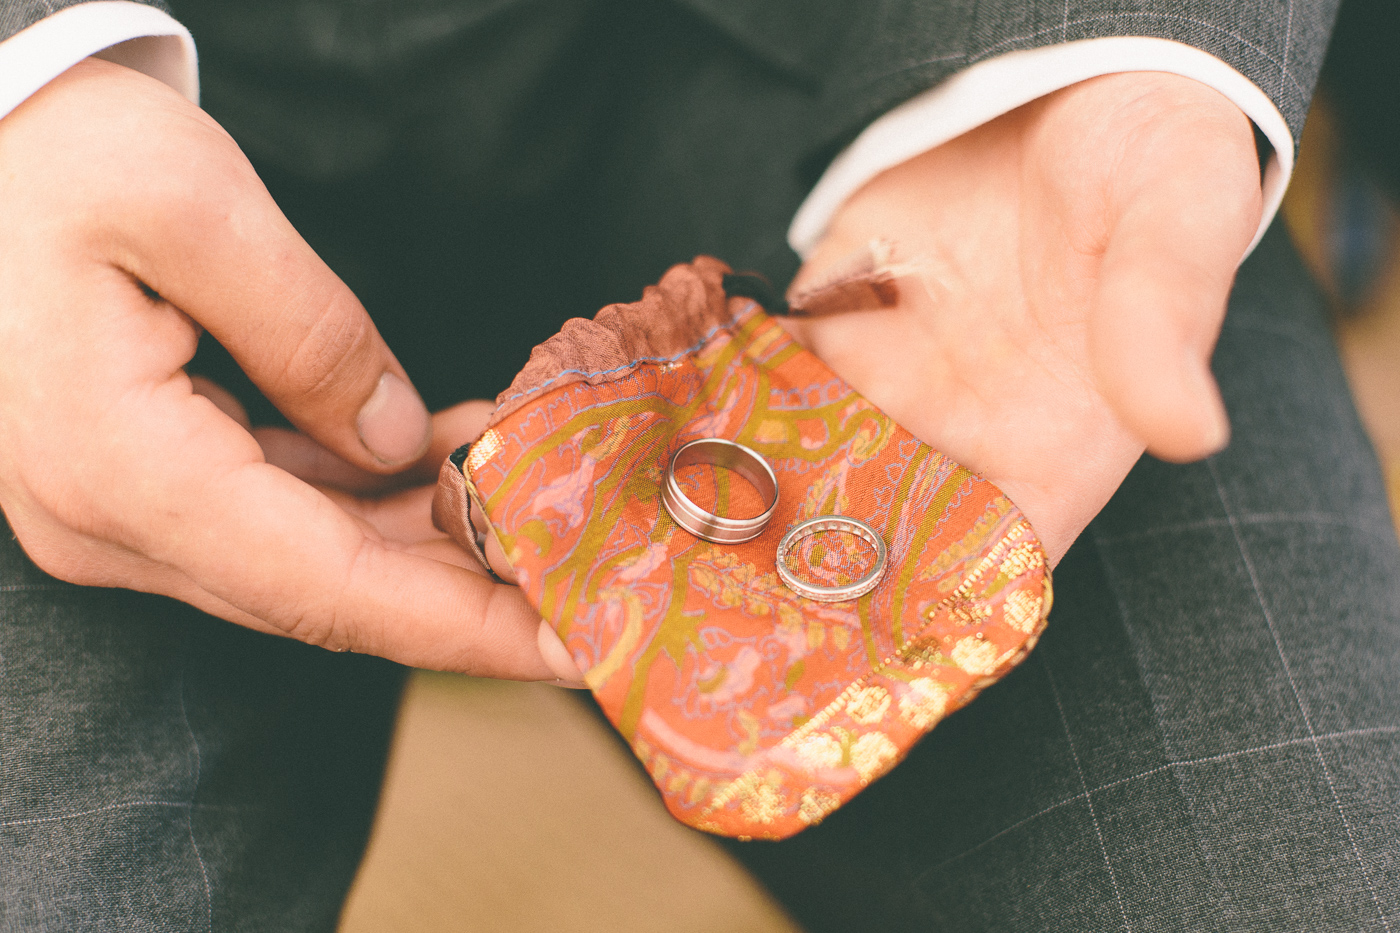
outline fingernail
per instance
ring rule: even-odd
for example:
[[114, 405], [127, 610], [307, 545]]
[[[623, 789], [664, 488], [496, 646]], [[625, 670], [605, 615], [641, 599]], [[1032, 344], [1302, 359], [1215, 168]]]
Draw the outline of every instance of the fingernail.
[[547, 622], [542, 621], [539, 627], [537, 641], [542, 658], [558, 678], [554, 683], [559, 686], [574, 689], [583, 689], [587, 687], [582, 673], [575, 664], [563, 642]]
[[431, 419], [426, 407], [416, 392], [409, 384], [392, 372], [385, 372], [380, 378], [374, 392], [361, 409], [357, 419], [358, 434], [364, 447], [381, 463], [387, 466], [400, 466], [418, 459], [425, 452], [430, 441]]

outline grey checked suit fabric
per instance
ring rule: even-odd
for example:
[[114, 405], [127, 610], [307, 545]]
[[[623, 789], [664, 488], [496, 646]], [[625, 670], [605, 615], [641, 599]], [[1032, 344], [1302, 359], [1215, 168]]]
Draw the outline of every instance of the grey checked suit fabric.
[[[7, 38], [52, 14], [75, 4], [61, 0], [27, 0], [27, 2], [6, 2], [0, 5], [0, 40]], [[168, 6], [159, 2], [152, 2], [148, 4], [168, 11]]]
[[[1275, 230], [1241, 271], [1215, 362], [1236, 432], [1223, 455], [1183, 468], [1145, 459], [1057, 570], [1058, 603], [1043, 643], [1021, 668], [938, 729], [905, 763], [821, 826], [785, 843], [729, 846], [809, 930], [1390, 930], [1400, 923], [1400, 560], [1374, 458], [1355, 418], [1317, 296], [1284, 236]], [[432, 406], [496, 392], [562, 319], [635, 294], [668, 264], [706, 250], [782, 281], [796, 266], [782, 229], [826, 160], [871, 117], [967, 65], [1004, 51], [1110, 34], [1159, 35], [1202, 47], [1232, 64], [1270, 94], [1299, 134], [1333, 12], [1331, 3], [723, 2], [191, 2], [173, 4], [200, 44], [205, 105], [238, 139], [295, 225], [362, 298]], [[72, 587], [45, 577], [12, 542], [0, 545], [0, 930], [330, 930], [366, 835], [401, 673], [391, 665], [260, 637], [156, 597]], [[272, 419], [216, 346], [195, 361]], [[16, 30], [60, 5], [0, 2], [0, 30]]]
[[[868, 119], [903, 98], [930, 87], [963, 67], [1005, 52], [1103, 36], [1136, 35], [1170, 38], [1207, 51], [1235, 67], [1269, 94], [1298, 135], [1321, 63], [1336, 5], [1332, 0], [1266, 0], [1262, 2], [1012, 2], [900, 0], [770, 0], [764, 4], [731, 0], [683, 0], [773, 65], [818, 83], [857, 118]], [[294, 0], [277, 6], [280, 24], [300, 19], [308, 32], [351, 15], [368, 24], [415, 17], [435, 21], [416, 41], [424, 46], [440, 44], [452, 29], [468, 29], [511, 6], [539, 6], [526, 2], [482, 0], [397, 3]], [[4, 0], [0, 5], [0, 40], [51, 14], [82, 0]], [[395, 52], [405, 59], [420, 50], [408, 41]], [[169, 11], [170, 5], [156, 0], [136, 0]], [[239, 18], [239, 5], [228, 3], [227, 16]], [[447, 8], [469, 11], [464, 15], [443, 16]]]

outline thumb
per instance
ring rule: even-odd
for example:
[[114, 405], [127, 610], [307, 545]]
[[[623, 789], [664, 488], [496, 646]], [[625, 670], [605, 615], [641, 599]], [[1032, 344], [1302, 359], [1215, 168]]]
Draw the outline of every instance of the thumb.
[[[1089, 356], [1098, 387], [1124, 426], [1141, 440], [1149, 452], [1165, 460], [1183, 462], [1199, 459], [1223, 449], [1229, 438], [1229, 421], [1209, 363], [1222, 324], [1238, 260], [1258, 222], [1257, 179], [1255, 190], [1216, 192], [1213, 185], [1200, 190], [1189, 177], [1181, 184], [1164, 184], [1136, 197], [1117, 219], [1105, 252], [1090, 314]], [[1221, 206], [1234, 202], [1238, 210]]]
[[1228, 288], [1202, 288], [1188, 267], [1174, 266], [1156, 255], [1150, 263], [1115, 257], [1111, 269], [1106, 257], [1104, 276], [1096, 298], [1088, 349], [1099, 388], [1123, 424], [1154, 455], [1169, 461], [1186, 462], [1215, 453], [1227, 444], [1230, 429], [1223, 403], [1209, 367], [1209, 359], [1223, 314]]
[[[191, 107], [189, 117], [163, 138], [164, 152], [150, 154], [154, 164], [179, 165], [177, 179], [164, 172], [147, 173], [125, 189], [122, 216], [135, 220], [122, 226], [120, 261], [128, 270], [207, 329], [232, 355], [264, 393], [301, 430], [354, 465], [384, 474], [414, 461], [426, 451], [432, 433], [429, 412], [362, 305], [287, 221], [237, 146], [209, 117]], [[183, 158], [171, 158], [169, 145], [181, 146]]]

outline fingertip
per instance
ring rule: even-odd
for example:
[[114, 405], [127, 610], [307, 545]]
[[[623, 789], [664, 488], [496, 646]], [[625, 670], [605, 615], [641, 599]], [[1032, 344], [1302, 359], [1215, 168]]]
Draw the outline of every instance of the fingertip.
[[1218, 387], [1208, 370], [1202, 365], [1187, 364], [1181, 371], [1175, 385], [1157, 386], [1158, 391], [1150, 393], [1148, 401], [1140, 397], [1138, 402], [1145, 402], [1139, 410], [1124, 417], [1130, 429], [1137, 433], [1149, 453], [1161, 460], [1176, 463], [1194, 462], [1219, 452], [1228, 445], [1230, 434], [1230, 424]]
[[1182, 464], [1195, 462], [1219, 453], [1228, 446], [1230, 435], [1229, 423], [1222, 414], [1212, 413], [1206, 414], [1202, 413], [1190, 423], [1175, 426], [1175, 430], [1162, 432], [1159, 437], [1146, 441], [1146, 451], [1155, 457], [1166, 462]]
[[513, 585], [518, 582], [512, 566], [502, 550], [499, 541], [495, 535], [487, 533], [486, 538], [485, 553], [492, 571], [502, 580]]
[[386, 371], [380, 377], [373, 392], [357, 414], [356, 428], [362, 445], [381, 466], [396, 468], [413, 463], [426, 453], [432, 438], [432, 419], [425, 404], [414, 388], [394, 372]]
[[541, 656], [556, 676], [555, 685], [572, 689], [586, 689], [588, 685], [584, 680], [584, 676], [571, 657], [565, 645], [548, 622], [541, 620], [538, 630], [537, 641]]
[[1125, 428], [1154, 456], [1172, 462], [1190, 462], [1216, 453], [1228, 443], [1230, 429], [1222, 398], [1210, 369], [1210, 355], [1224, 313], [1226, 294], [1213, 287], [1205, 287], [1181, 270], [1176, 274], [1159, 267], [1136, 265], [1120, 269], [1100, 291], [1090, 341], [1090, 353], [1097, 387]]

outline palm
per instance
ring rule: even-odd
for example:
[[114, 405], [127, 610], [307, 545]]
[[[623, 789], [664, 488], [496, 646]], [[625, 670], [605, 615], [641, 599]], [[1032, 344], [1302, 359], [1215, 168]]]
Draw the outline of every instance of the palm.
[[1191, 369], [1202, 370], [1219, 326], [1232, 273], [1259, 219], [1258, 175], [1248, 122], [1230, 102], [1193, 82], [1164, 75], [1124, 75], [1087, 82], [1032, 104], [879, 176], [847, 203], [798, 279], [799, 286], [846, 262], [877, 237], [894, 243], [895, 259], [918, 270], [902, 280], [896, 307], [789, 321], [794, 335], [892, 417], [921, 438], [998, 484], [1027, 513], [1056, 561], [1114, 491], [1145, 447], [1180, 460], [1210, 453], [1214, 395], [1191, 383]]

